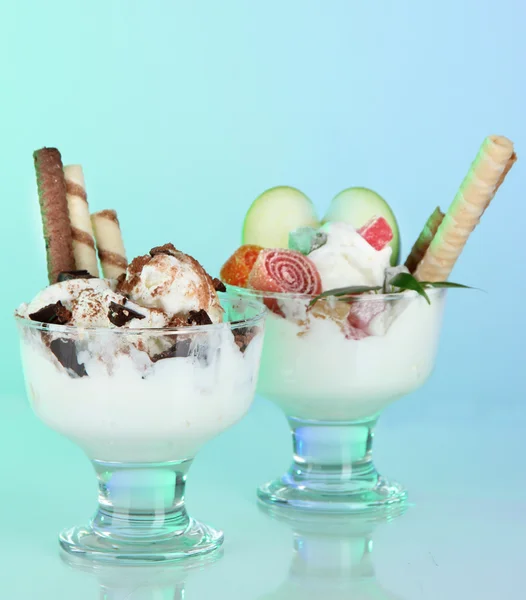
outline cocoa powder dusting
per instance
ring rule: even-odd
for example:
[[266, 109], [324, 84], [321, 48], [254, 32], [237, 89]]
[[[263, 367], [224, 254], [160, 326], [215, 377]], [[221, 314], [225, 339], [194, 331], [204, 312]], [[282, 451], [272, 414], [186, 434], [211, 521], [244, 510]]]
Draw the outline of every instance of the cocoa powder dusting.
[[126, 275], [121, 280], [120, 277], [117, 286], [117, 291], [122, 294], [129, 295], [133, 288], [139, 283], [143, 268], [150, 262], [151, 258], [149, 255], [143, 255], [135, 258], [128, 266]]

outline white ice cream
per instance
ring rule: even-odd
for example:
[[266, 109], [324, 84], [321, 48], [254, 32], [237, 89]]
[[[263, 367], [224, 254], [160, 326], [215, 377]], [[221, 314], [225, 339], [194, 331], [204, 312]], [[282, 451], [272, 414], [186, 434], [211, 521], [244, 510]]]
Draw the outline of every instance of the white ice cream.
[[369, 329], [374, 334], [362, 339], [347, 339], [338, 324], [331, 319], [310, 317], [305, 321], [304, 301], [280, 301], [280, 306], [288, 318], [283, 318], [271, 312], [267, 319], [265, 340], [257, 392], [279, 405], [287, 415], [308, 420], [351, 421], [373, 416], [380, 412], [386, 405], [421, 386], [432, 371], [436, 353], [444, 302], [444, 291], [429, 290], [431, 306], [422, 298], [412, 293], [405, 294], [388, 309], [374, 319]]
[[[262, 335], [262, 331], [251, 341], [244, 353], [239, 350], [229, 326], [225, 325], [194, 335], [204, 353], [197, 351], [190, 356], [168, 358], [152, 363], [149, 356], [129, 342], [139, 335], [113, 330], [102, 332], [76, 332], [74, 339], [77, 345], [79, 361], [83, 363], [88, 375], [81, 377], [72, 376], [61, 366], [44, 342], [40, 330], [23, 329], [21, 345], [27, 388], [35, 412], [47, 425], [75, 442], [92, 458], [107, 462], [161, 462], [193, 457], [202, 445], [243, 417], [252, 401], [256, 382]], [[122, 352], [126, 339], [131, 350]]]
[[178, 252], [176, 256], [165, 254], [158, 254], [150, 258], [146, 257], [147, 261], [143, 264], [142, 257], [131, 263], [123, 288], [132, 300], [142, 306], [161, 309], [169, 315], [183, 314], [202, 309], [206, 310], [214, 324], [222, 321], [222, 311], [210, 279], [200, 265], [190, 257]]
[[39, 292], [33, 301], [18, 308], [17, 314], [26, 318], [46, 306], [60, 301], [72, 314], [70, 325], [83, 328], [105, 327], [110, 328], [115, 328], [108, 315], [111, 303], [122, 304], [144, 317], [129, 320], [123, 327], [128, 328], [160, 328], [168, 326], [169, 318], [162, 310], [142, 307], [130, 301], [115, 291], [116, 281], [99, 279], [75, 279], [54, 284]]
[[35, 298], [29, 303], [18, 308], [17, 312], [20, 316], [27, 317], [31, 314], [36, 312], [46, 306], [61, 301], [66, 307], [70, 307], [74, 300], [83, 292], [88, 291], [96, 293], [101, 293], [107, 290], [114, 290], [116, 282], [112, 280], [92, 278], [94, 279], [75, 279], [54, 284], [47, 287], [37, 294]]
[[[52, 285], [40, 292], [32, 302], [18, 308], [22, 355], [27, 388], [36, 414], [49, 426], [74, 441], [93, 459], [105, 462], [144, 463], [172, 461], [193, 458], [201, 445], [240, 419], [248, 409], [254, 394], [262, 342], [262, 325], [232, 328], [230, 323], [223, 323], [223, 310], [212, 279], [195, 259], [167, 244], [131, 261], [124, 277], [116, 281], [96, 279], [73, 279]], [[238, 321], [260, 314], [259, 305], [253, 305], [243, 313], [235, 312], [226, 300], [231, 320]]]
[[328, 236], [327, 241], [324, 245], [310, 253], [308, 257], [316, 266], [320, 274], [323, 291], [352, 285], [356, 286], [360, 285], [371, 286], [382, 285], [384, 280], [384, 270], [390, 266], [391, 248], [387, 247], [380, 251], [372, 247], [351, 225], [340, 222], [330, 222], [322, 226], [321, 230], [326, 232]]

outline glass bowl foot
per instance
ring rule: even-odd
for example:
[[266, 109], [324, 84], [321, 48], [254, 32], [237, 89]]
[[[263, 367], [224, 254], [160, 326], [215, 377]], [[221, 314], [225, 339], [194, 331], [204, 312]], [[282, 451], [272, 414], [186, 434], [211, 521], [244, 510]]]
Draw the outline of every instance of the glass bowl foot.
[[187, 527], [172, 534], [174, 535], [144, 538], [131, 536], [116, 536], [109, 533], [100, 533], [91, 526], [85, 527], [76, 527], [63, 531], [59, 537], [60, 546], [70, 554], [98, 561], [140, 564], [158, 563], [164, 561], [172, 561], [209, 553], [219, 548], [223, 542], [223, 533], [190, 518]]
[[296, 481], [288, 474], [281, 478], [262, 485], [257, 492], [259, 500], [270, 506], [287, 506], [294, 509], [322, 512], [341, 513], [354, 513], [371, 511], [388, 506], [404, 504], [407, 500], [407, 493], [401, 485], [395, 482], [390, 482], [378, 475], [373, 481], [352, 481], [336, 484], [329, 482], [323, 483], [318, 479], [310, 482], [304, 479]]

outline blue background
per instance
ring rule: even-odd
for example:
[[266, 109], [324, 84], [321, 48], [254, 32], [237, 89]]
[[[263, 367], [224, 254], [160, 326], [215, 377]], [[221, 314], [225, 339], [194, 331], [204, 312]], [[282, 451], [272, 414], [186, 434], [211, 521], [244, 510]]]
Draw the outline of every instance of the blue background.
[[[54, 553], [56, 532], [64, 525], [82, 521], [93, 504], [93, 478], [80, 452], [35, 421], [25, 400], [12, 312], [19, 303], [30, 299], [46, 283], [45, 260], [32, 158], [34, 148], [57, 145], [65, 162], [83, 164], [91, 209], [115, 208], [119, 213], [129, 257], [169, 240], [198, 257], [213, 275], [239, 242], [242, 219], [251, 201], [264, 189], [281, 183], [296, 186], [307, 194], [323, 214], [334, 194], [353, 184], [374, 188], [390, 202], [399, 220], [406, 252], [435, 205], [447, 208], [485, 136], [497, 132], [514, 140], [519, 159], [460, 259], [451, 279], [485, 289], [450, 293], [437, 369], [426, 387], [388, 409], [378, 428], [377, 455], [379, 464], [415, 488], [409, 466], [423, 473], [429, 460], [435, 465], [418, 485], [430, 494], [442, 485], [486, 488], [488, 472], [501, 481], [513, 482], [516, 472], [504, 455], [525, 456], [523, 436], [509, 434], [509, 425], [524, 425], [525, 252], [524, 248], [526, 131], [525, 4], [522, 0], [446, 0], [439, 2], [396, 0], [295, 0], [182, 2], [174, 0], [15, 1], [0, 6], [0, 79], [2, 95], [0, 166], [2, 293], [0, 297], [2, 389], [0, 416], [2, 445], [15, 459], [6, 465], [3, 478], [7, 486], [27, 484], [27, 501], [18, 500], [20, 515], [36, 509], [28, 496], [37, 485], [41, 504], [34, 521], [50, 525], [39, 545]], [[253, 486], [283, 469], [290, 455], [285, 421], [275, 408], [258, 398], [249, 417], [209, 445], [195, 463], [194, 484], [238, 485], [248, 504], [254, 501]], [[68, 487], [50, 482], [49, 465], [58, 464]], [[248, 472], [255, 461], [262, 469], [243, 483], [235, 469]], [[387, 443], [399, 445], [396, 463]], [[69, 508], [53, 511], [60, 497]], [[253, 449], [244, 457], [238, 453], [243, 444]], [[524, 488], [511, 494], [525, 502]], [[446, 445], [453, 454], [439, 460]]]

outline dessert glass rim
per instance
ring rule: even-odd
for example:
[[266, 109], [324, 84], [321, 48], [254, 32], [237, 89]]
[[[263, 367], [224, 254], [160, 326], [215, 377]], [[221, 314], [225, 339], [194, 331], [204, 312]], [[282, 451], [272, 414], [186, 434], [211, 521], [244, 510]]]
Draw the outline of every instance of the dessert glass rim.
[[[341, 302], [344, 298], [346, 302], [360, 303], [358, 302], [395, 302], [410, 298], [415, 298], [419, 296], [418, 292], [411, 290], [405, 290], [401, 292], [381, 293], [369, 294], [365, 293], [341, 296], [326, 296], [319, 299], [319, 301], [325, 301], [331, 298]], [[271, 299], [284, 300], [312, 300], [320, 295], [313, 295], [302, 293], [280, 292], [271, 292], [231, 285], [224, 283], [228, 291], [233, 293], [237, 293], [241, 295], [257, 297], [258, 296]], [[426, 288], [426, 292], [430, 298], [441, 295], [446, 292], [446, 288], [431, 288]]]
[[[174, 327], [120, 327], [111, 328], [106, 326], [92, 327], [81, 327], [74, 325], [68, 325], [50, 324], [39, 321], [34, 321], [21, 315], [16, 310], [14, 314], [15, 321], [30, 329], [56, 333], [73, 334], [83, 333], [120, 335], [169, 334], [181, 335], [217, 331], [225, 328], [232, 330], [254, 326], [261, 322], [268, 310], [262, 303], [253, 300], [245, 307], [256, 310], [255, 314], [247, 318], [233, 321], [226, 320], [218, 323], [203, 325], [190, 325]], [[222, 293], [220, 297], [231, 303], [236, 299], [232, 295]]]

